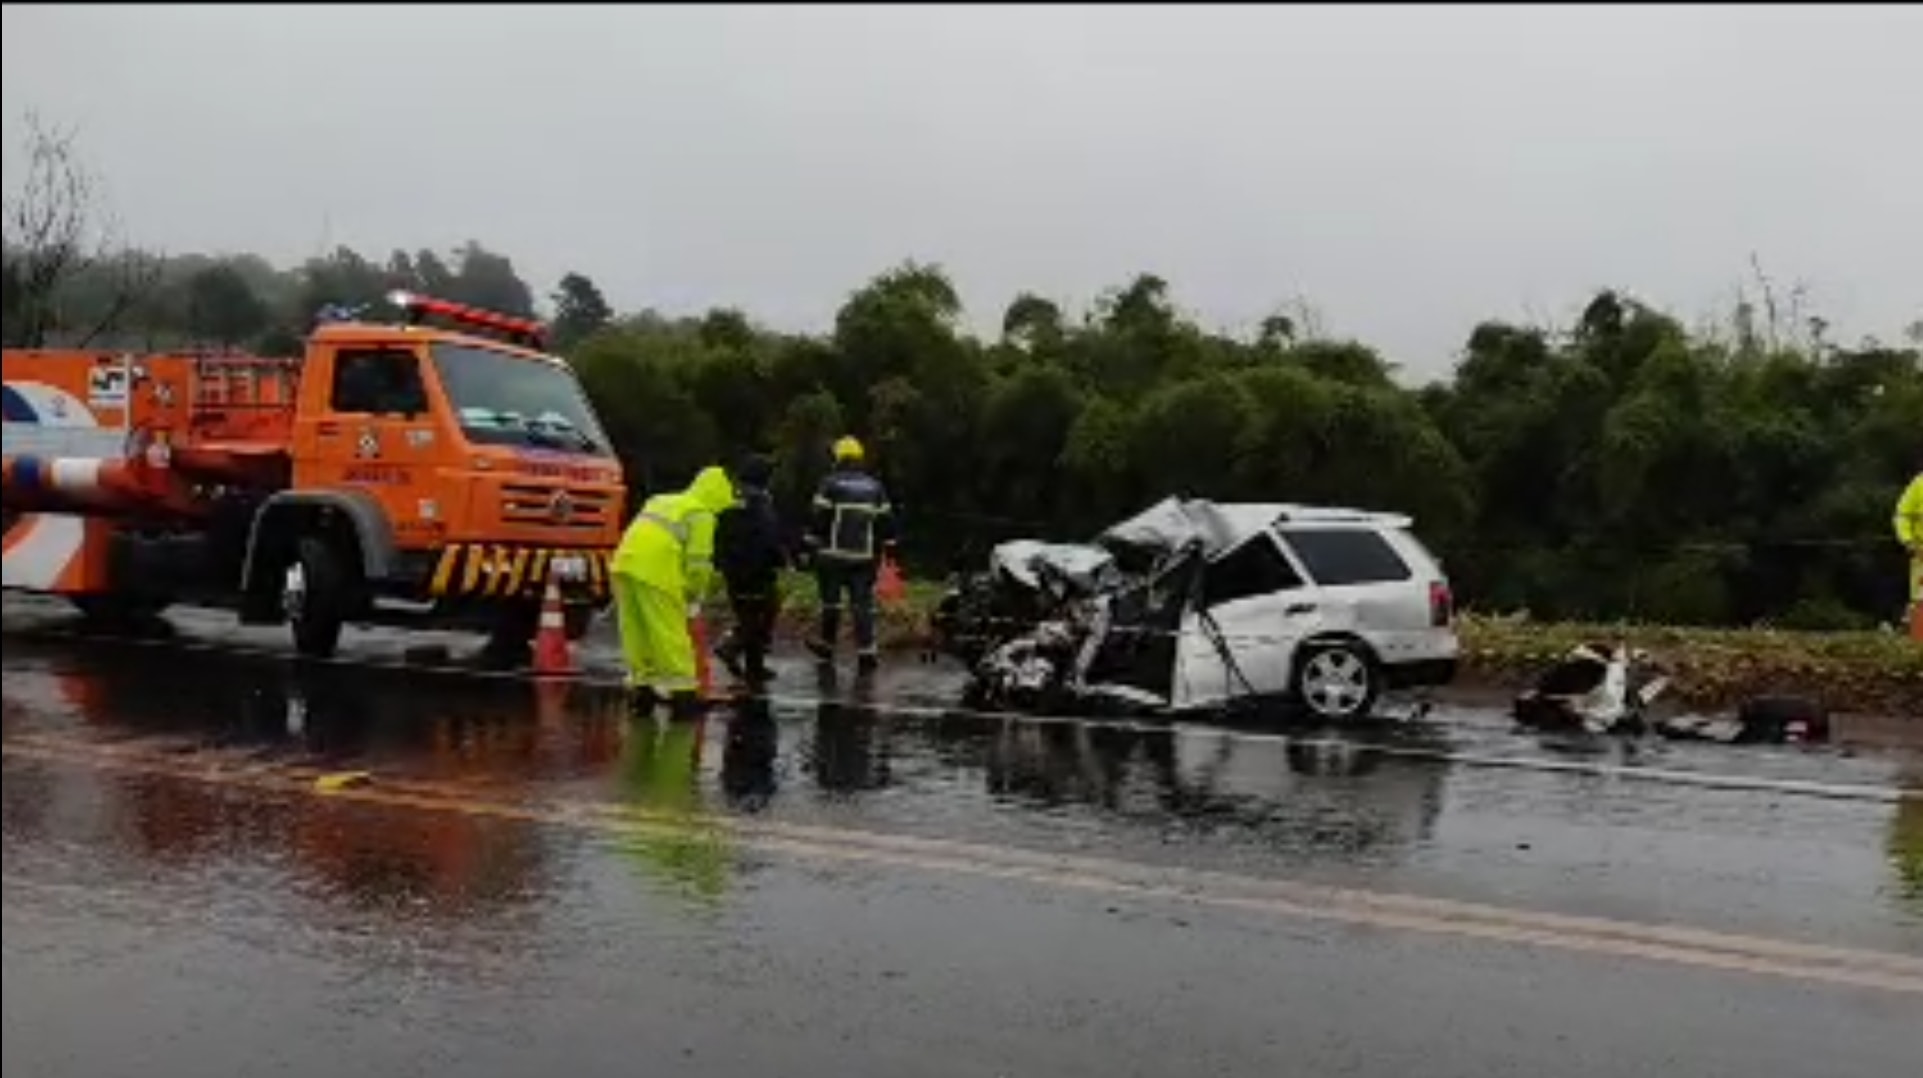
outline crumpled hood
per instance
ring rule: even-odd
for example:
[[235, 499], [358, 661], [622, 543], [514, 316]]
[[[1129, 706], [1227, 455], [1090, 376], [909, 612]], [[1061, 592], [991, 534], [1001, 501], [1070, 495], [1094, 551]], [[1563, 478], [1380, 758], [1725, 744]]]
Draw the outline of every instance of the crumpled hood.
[[736, 499], [735, 487], [724, 469], [719, 466], [708, 466], [700, 471], [687, 489], [686, 494], [707, 510], [717, 514], [732, 506]]

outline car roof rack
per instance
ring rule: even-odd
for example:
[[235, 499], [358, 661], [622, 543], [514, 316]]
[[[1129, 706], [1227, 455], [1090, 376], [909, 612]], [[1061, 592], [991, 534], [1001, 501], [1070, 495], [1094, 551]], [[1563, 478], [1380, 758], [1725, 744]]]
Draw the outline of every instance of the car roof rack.
[[1276, 522], [1283, 524], [1371, 524], [1389, 527], [1406, 528], [1413, 526], [1413, 519], [1409, 514], [1342, 507], [1308, 505], [1289, 503], [1277, 506]]

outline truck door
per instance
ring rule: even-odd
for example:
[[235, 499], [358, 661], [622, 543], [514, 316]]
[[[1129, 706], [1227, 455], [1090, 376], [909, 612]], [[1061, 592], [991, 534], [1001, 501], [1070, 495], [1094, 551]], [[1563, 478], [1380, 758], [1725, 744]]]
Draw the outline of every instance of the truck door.
[[433, 409], [418, 351], [399, 345], [343, 346], [335, 353], [327, 412], [315, 418], [310, 453], [298, 481], [304, 486], [361, 489], [382, 502], [403, 546], [417, 545], [423, 533], [434, 536], [445, 532], [447, 514], [454, 506], [440, 504], [431, 469], [446, 453], [446, 439]]

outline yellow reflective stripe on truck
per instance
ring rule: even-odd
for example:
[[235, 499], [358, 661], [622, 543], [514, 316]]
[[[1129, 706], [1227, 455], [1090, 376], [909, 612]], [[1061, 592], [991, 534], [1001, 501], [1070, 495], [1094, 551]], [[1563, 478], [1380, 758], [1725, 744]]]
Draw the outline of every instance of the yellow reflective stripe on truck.
[[513, 547], [491, 544], [450, 544], [441, 550], [428, 582], [429, 597], [468, 596], [491, 597], [537, 597], [545, 587], [553, 559], [558, 556], [585, 558], [587, 573], [580, 582], [592, 596], [603, 597], [607, 594], [610, 572], [609, 551], [577, 548], [541, 547]]
[[513, 552], [504, 584], [504, 593], [513, 594], [518, 591], [522, 584], [524, 574], [533, 553], [527, 549], [523, 548]]
[[459, 548], [451, 546], [443, 550], [430, 581], [429, 594], [437, 596], [447, 593], [452, 580], [454, 569], [460, 563]]

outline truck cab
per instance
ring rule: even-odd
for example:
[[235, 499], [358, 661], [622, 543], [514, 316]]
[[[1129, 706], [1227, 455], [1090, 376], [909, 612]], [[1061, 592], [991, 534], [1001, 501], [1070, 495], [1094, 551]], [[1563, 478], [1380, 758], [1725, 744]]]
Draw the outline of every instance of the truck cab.
[[[522, 645], [532, 634], [547, 584], [556, 583], [576, 634], [609, 596], [608, 562], [624, 523], [624, 473], [588, 400], [568, 365], [540, 350], [538, 325], [436, 300], [399, 294], [391, 300], [410, 316], [408, 325], [337, 323], [318, 325], [308, 342], [289, 441], [289, 486], [262, 506], [249, 547], [247, 615], [255, 622], [286, 616], [304, 652], [330, 651], [340, 623], [379, 609], [423, 613], [435, 624], [483, 627], [501, 649]], [[462, 324], [453, 330], [423, 324], [433, 314]]]

